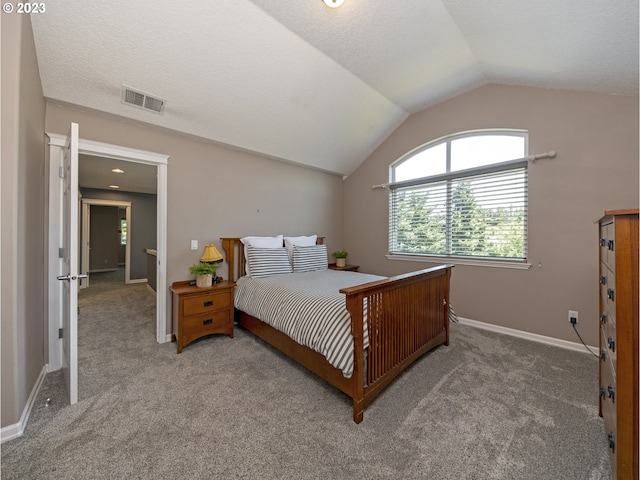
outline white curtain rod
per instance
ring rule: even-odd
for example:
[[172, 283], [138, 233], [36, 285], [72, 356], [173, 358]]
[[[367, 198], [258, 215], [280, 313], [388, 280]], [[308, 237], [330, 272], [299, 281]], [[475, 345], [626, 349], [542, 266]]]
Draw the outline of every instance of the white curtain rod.
[[[535, 164], [538, 160], [542, 159], [555, 158], [558, 153], [554, 150], [543, 153], [524, 157], [517, 159], [509, 160], [509, 163], [517, 162], [522, 161], [528, 161]], [[393, 184], [389, 183], [383, 183], [385, 184], [372, 185], [371, 189], [386, 189]]]

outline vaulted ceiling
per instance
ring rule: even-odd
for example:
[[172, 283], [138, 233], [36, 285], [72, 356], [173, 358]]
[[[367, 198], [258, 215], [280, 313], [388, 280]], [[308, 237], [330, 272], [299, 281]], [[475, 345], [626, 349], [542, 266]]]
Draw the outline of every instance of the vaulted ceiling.
[[[101, 111], [249, 151], [348, 176], [410, 114], [477, 87], [488, 83], [633, 95], [638, 95], [638, 0], [562, 0], [346, 0], [340, 8], [330, 9], [319, 0], [219, 0], [204, 2], [185, 2], [172, 0], [88, 2], [62, 0], [46, 3], [46, 13], [31, 15], [44, 94], [49, 100]], [[166, 108], [162, 115], [120, 103], [122, 84], [164, 99]]]

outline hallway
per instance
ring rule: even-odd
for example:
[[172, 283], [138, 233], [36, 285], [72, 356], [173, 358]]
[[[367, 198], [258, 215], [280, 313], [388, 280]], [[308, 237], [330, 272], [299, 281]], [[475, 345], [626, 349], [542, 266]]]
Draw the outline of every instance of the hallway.
[[123, 375], [135, 371], [138, 356], [143, 355], [146, 348], [157, 347], [155, 336], [156, 298], [145, 283], [131, 284], [124, 284], [124, 269], [120, 267], [117, 271], [93, 273], [90, 277], [90, 287], [80, 290], [78, 302], [79, 309], [78, 324], [78, 361], [79, 401], [105, 391], [120, 381]]

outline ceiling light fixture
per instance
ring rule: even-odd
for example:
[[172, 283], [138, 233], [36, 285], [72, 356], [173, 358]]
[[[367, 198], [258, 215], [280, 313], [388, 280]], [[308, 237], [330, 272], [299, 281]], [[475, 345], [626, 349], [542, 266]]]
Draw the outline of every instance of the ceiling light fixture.
[[124, 173], [124, 170], [123, 170], [119, 168], [114, 168], [110, 170], [112, 171], [111, 172], [120, 174]]
[[121, 188], [117, 185], [109, 185], [109, 188], [114, 189], [118, 189]]
[[331, 8], [337, 8], [341, 6], [344, 2], [344, 0], [322, 0], [325, 5]]

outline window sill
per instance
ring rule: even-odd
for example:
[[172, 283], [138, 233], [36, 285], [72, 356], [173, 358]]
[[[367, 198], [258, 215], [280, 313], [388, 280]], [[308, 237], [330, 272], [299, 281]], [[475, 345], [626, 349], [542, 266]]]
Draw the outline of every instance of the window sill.
[[390, 260], [412, 261], [416, 262], [458, 265], [464, 265], [485, 267], [498, 268], [515, 269], [526, 270], [530, 268], [531, 264], [521, 261], [512, 260], [484, 259], [476, 259], [457, 257], [430, 255], [393, 254], [387, 254], [386, 258]]

